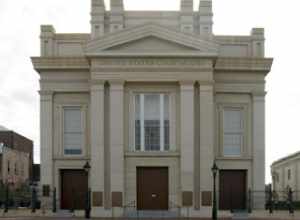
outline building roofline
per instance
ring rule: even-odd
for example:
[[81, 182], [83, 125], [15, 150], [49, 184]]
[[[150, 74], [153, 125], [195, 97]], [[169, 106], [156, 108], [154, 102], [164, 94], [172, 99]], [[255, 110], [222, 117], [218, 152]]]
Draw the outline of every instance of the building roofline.
[[286, 156], [273, 162], [271, 165], [271, 167], [272, 167], [280, 163], [285, 161], [286, 160], [294, 158], [298, 156], [300, 156], [300, 151], [297, 151], [297, 152]]

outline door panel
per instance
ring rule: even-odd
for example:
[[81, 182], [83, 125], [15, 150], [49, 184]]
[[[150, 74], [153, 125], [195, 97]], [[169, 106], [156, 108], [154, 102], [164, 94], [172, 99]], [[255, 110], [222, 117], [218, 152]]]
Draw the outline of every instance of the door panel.
[[74, 206], [75, 209], [84, 209], [85, 205], [85, 200], [88, 189], [88, 178], [86, 174], [83, 170], [62, 170], [61, 173], [61, 208], [64, 209], [70, 209]]
[[138, 210], [168, 210], [168, 168], [155, 167], [147, 168], [141, 167], [137, 169], [137, 200]]
[[246, 171], [242, 170], [221, 170], [220, 172], [219, 183], [219, 188], [220, 192], [219, 197], [219, 208], [222, 210], [241, 210], [246, 208]]

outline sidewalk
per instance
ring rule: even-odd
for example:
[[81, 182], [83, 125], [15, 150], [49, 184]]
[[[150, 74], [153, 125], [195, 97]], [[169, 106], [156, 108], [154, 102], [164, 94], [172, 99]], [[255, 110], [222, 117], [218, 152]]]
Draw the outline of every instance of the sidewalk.
[[[52, 213], [52, 211], [48, 210], [43, 212], [42, 210], [38, 210], [34, 213], [27, 209], [25, 210], [19, 209], [17, 210], [10, 210], [6, 213], [3, 212], [3, 210], [0, 210], [0, 220], [10, 219], [8, 220], [17, 219], [28, 220], [35, 219], [33, 220], [46, 219], [56, 220], [63, 219], [83, 219], [84, 215], [84, 211], [75, 211], [73, 214], [68, 211], [63, 211], [65, 212], [60, 211], [56, 213]], [[274, 211], [273, 215], [268, 213], [270, 212], [264, 210], [258, 210], [260, 211], [255, 211], [247, 216], [247, 215], [240, 217], [236, 217], [230, 214], [224, 215], [225, 213], [220, 212], [218, 216], [219, 216], [218, 220], [234, 220], [234, 219], [238, 220], [242, 219], [257, 220], [300, 220], [300, 211], [296, 211], [293, 215], [289, 215], [288, 211]], [[156, 218], [158, 219], [176, 219], [185, 220], [189, 219], [204, 220], [210, 220], [210, 218], [187, 218], [183, 217], [177, 218]], [[106, 219], [118, 219], [116, 218], [92, 218], [102, 220]], [[120, 219], [134, 220], [137, 218], [121, 218]], [[146, 218], [140, 218], [140, 220], [149, 220]], [[155, 218], [151, 218], [149, 219], [154, 220]]]

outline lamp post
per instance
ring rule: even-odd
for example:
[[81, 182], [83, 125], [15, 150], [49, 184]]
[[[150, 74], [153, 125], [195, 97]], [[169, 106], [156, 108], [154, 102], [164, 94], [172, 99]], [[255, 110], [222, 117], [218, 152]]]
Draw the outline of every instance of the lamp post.
[[212, 168], [211, 168], [213, 175], [213, 201], [212, 214], [212, 218], [213, 220], [217, 220], [217, 211], [216, 196], [216, 176], [218, 172], [219, 168], [217, 166], [215, 160]]
[[83, 168], [86, 173], [88, 181], [88, 190], [86, 196], [85, 212], [85, 218], [88, 219], [90, 218], [91, 205], [90, 204], [90, 195], [89, 180], [89, 172], [91, 168], [91, 167], [88, 161], [87, 161]]

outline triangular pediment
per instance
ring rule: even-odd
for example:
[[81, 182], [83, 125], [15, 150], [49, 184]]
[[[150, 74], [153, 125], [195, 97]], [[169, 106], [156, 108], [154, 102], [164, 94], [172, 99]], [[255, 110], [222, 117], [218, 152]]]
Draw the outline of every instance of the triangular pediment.
[[160, 26], [156, 24], [149, 24], [132, 28], [124, 29], [115, 33], [111, 33], [97, 39], [92, 40], [88, 43], [86, 51], [87, 55], [95, 56], [116, 55], [166, 55], [179, 56], [184, 55], [207, 56], [217, 56], [218, 52], [218, 45], [212, 42], [200, 39], [200, 36], [185, 33], [175, 30]]
[[197, 51], [197, 49], [180, 44], [176, 43], [154, 36], [146, 36], [146, 37], [136, 40], [135, 40], [111, 47], [104, 51], [113, 51], [117, 52], [117, 51], [138, 52], [142, 51], [147, 52], [158, 52], [163, 51], [167, 52], [184, 51]]

